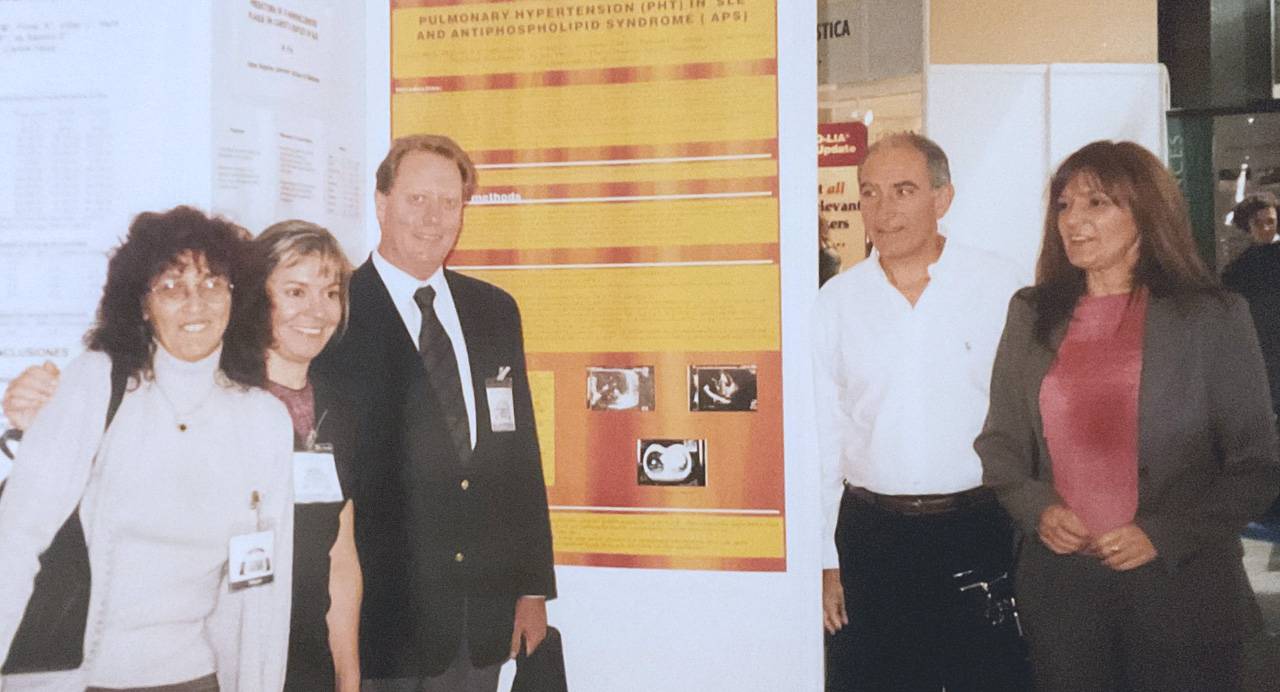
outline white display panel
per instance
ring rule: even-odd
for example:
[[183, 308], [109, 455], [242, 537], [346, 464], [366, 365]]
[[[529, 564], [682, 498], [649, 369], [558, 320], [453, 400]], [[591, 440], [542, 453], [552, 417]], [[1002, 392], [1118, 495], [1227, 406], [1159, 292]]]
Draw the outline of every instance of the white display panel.
[[105, 275], [107, 251], [122, 239], [132, 218], [141, 211], [166, 209], [182, 203], [208, 207], [208, 169], [193, 163], [206, 159], [208, 147], [207, 3], [134, 0], [107, 3], [81, 0], [0, 3], [0, 209], [0, 387], [25, 366], [47, 360], [61, 364], [82, 351], [82, 336], [91, 323]]
[[1028, 277], [1032, 276], [1041, 238], [1049, 176], [1061, 160], [1083, 145], [1098, 139], [1133, 140], [1166, 158], [1165, 114], [1168, 109], [1167, 77], [1161, 65], [947, 65], [930, 67], [927, 73], [925, 131], [948, 152], [957, 197], [943, 223], [956, 237], [1016, 261]]

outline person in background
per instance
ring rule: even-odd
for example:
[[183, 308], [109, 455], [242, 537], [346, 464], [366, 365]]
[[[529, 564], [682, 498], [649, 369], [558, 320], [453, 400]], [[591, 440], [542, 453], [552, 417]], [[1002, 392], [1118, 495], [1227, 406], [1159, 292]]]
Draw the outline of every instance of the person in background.
[[[945, 236], [938, 227], [954, 196], [947, 157], [937, 144], [919, 134], [889, 134], [872, 145], [859, 172], [862, 218], [875, 248], [870, 257], [830, 280], [820, 291], [813, 318], [815, 380], [824, 517], [823, 614], [827, 637], [828, 690], [1021, 691], [1029, 684], [1015, 623], [989, 619], [985, 589], [1008, 587], [1012, 544], [1010, 523], [991, 492], [981, 487], [981, 465], [971, 446], [985, 415], [991, 366], [1008, 298], [1022, 283], [1011, 264]], [[1006, 607], [1006, 596], [993, 592], [990, 603]]]
[[[139, 214], [111, 258], [95, 325], [85, 338], [89, 350], [69, 363], [55, 393], [29, 427], [0, 501], [0, 659], [4, 659], [30, 596], [39, 556], [78, 503], [85, 532], [92, 578], [82, 666], [72, 671], [5, 676], [5, 691], [44, 689], [128, 690], [161, 686], [180, 692], [281, 690], [284, 679], [290, 609], [293, 500], [288, 414], [281, 403], [259, 388], [241, 351], [224, 348], [223, 335], [232, 316], [232, 287], [243, 245], [232, 226], [185, 206], [167, 212]], [[128, 375], [128, 385], [107, 432], [101, 429], [112, 394], [112, 367]], [[275, 573], [240, 582], [239, 573], [269, 564]]]
[[1244, 197], [1233, 209], [1229, 216], [1230, 224], [1240, 231], [1239, 233], [1230, 232], [1219, 236], [1216, 251], [1217, 270], [1224, 272], [1243, 254], [1255, 246], [1272, 243], [1276, 233], [1276, 198], [1268, 191], [1259, 191]]
[[[1252, 296], [1276, 292], [1280, 279], [1280, 243], [1277, 243], [1277, 203], [1274, 197], [1267, 192], [1248, 196], [1235, 207], [1232, 217], [1232, 223], [1249, 236], [1250, 245], [1223, 270], [1222, 282], [1226, 287], [1243, 295], [1248, 299]], [[1255, 318], [1260, 312], [1254, 310]]]
[[1222, 290], [1196, 254], [1183, 199], [1174, 178], [1154, 155], [1132, 142], [1099, 141], [1069, 155], [1052, 177], [1036, 284], [1014, 295], [994, 366], [988, 419], [974, 446], [982, 460], [985, 480], [1012, 516], [1022, 536], [1016, 590], [1028, 638], [1037, 690], [1072, 692], [1114, 690], [1191, 691], [1240, 689], [1242, 643], [1261, 628], [1261, 615], [1242, 567], [1239, 532], [1273, 500], [1280, 477], [1276, 437], [1257, 339], [1244, 301]]
[[[1268, 374], [1273, 412], [1280, 414], [1280, 243], [1277, 243], [1277, 202], [1271, 195], [1265, 194], [1247, 196], [1235, 209], [1233, 223], [1249, 234], [1254, 242], [1240, 256], [1227, 267], [1222, 277], [1223, 284], [1231, 290], [1241, 294], [1248, 303]], [[1280, 501], [1272, 507], [1270, 514], [1280, 516]]]
[[1254, 245], [1266, 245], [1274, 243], [1277, 239], [1277, 202], [1273, 195], [1264, 192], [1250, 195], [1241, 201], [1233, 210], [1232, 223], [1242, 231], [1249, 235]]
[[[226, 335], [226, 346], [244, 365], [247, 379], [272, 393], [285, 404], [292, 420], [295, 466], [295, 497], [293, 591], [286, 690], [300, 692], [327, 690], [357, 692], [360, 684], [358, 633], [362, 575], [354, 541], [352, 492], [360, 415], [365, 401], [357, 381], [339, 374], [310, 375], [309, 365], [345, 321], [350, 265], [337, 241], [326, 229], [306, 221], [292, 220], [272, 225], [248, 245], [242, 273], [233, 293], [237, 308]], [[56, 367], [50, 364], [26, 371], [9, 386], [5, 414], [16, 421], [29, 421], [58, 386]]]
[[829, 236], [829, 225], [826, 218], [819, 216], [819, 235], [818, 283], [820, 287], [841, 271], [841, 258], [831, 244], [831, 240]]

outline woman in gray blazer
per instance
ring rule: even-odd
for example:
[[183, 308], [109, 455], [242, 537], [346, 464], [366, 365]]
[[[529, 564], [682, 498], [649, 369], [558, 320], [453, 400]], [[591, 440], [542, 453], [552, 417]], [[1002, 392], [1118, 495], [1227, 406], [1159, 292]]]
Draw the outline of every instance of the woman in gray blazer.
[[1134, 143], [1101, 141], [1086, 146], [1068, 157], [1052, 178], [1036, 284], [1014, 295], [994, 366], [988, 419], [975, 445], [984, 465], [984, 482], [993, 488], [1023, 535], [1015, 580], [1038, 690], [1233, 690], [1239, 686], [1242, 642], [1261, 628], [1261, 616], [1241, 564], [1240, 530], [1269, 504], [1280, 482], [1276, 434], [1263, 363], [1247, 307], [1239, 297], [1222, 291], [1196, 255], [1178, 184], [1154, 155]]

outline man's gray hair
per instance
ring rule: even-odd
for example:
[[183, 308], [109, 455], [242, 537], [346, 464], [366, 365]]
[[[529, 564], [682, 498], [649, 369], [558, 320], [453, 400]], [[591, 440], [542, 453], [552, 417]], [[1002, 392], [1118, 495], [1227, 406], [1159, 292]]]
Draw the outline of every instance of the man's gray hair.
[[925, 157], [931, 187], [936, 189], [949, 185], [951, 180], [948, 157], [939, 145], [932, 140], [914, 132], [907, 131], [887, 134], [879, 139], [868, 148], [866, 159], [883, 149], [906, 147], [916, 150]]

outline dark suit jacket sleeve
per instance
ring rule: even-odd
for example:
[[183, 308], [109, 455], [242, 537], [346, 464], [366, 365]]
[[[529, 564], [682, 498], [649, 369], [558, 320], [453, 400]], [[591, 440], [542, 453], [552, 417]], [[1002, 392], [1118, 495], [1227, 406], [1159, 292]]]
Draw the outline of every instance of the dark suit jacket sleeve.
[[1032, 332], [1034, 313], [1029, 301], [1028, 289], [1022, 289], [1011, 299], [1005, 327], [994, 362], [990, 392], [990, 403], [984, 427], [973, 445], [983, 464], [983, 482], [995, 491], [1001, 503], [1024, 533], [1036, 535], [1041, 513], [1050, 505], [1061, 502], [1046, 475], [1039, 472], [1038, 437], [1025, 396], [1027, 361], [1033, 350], [1042, 348], [1034, 339]]
[[[1265, 369], [1255, 330], [1244, 299], [1231, 294], [1225, 304], [1216, 298], [1200, 303], [1191, 325], [1205, 345], [1200, 351], [1208, 393], [1208, 414], [1217, 469], [1212, 482], [1195, 490], [1195, 501], [1189, 505], [1166, 503], [1162, 509], [1140, 516], [1136, 522], [1147, 534], [1159, 553], [1172, 567], [1205, 545], [1234, 540], [1247, 523], [1261, 514], [1275, 496], [1280, 479], [1280, 466], [1277, 461], [1277, 440]], [[1171, 335], [1167, 337], [1192, 342], [1190, 335]], [[1178, 402], [1162, 402], [1158, 405], [1174, 405]]]
[[513, 383], [517, 421], [530, 421], [523, 429], [527, 439], [523, 447], [528, 453], [519, 469], [523, 477], [519, 479], [525, 513], [521, 528], [526, 534], [522, 543], [527, 551], [523, 572], [517, 577], [518, 595], [538, 595], [554, 598], [556, 594], [552, 543], [546, 492], [526, 365], [520, 313], [513, 299], [511, 303], [512, 324], [519, 368]]

